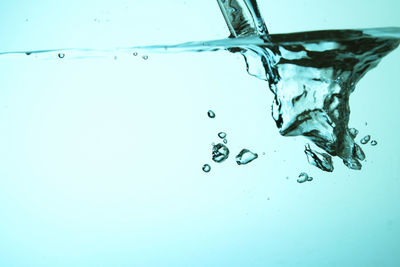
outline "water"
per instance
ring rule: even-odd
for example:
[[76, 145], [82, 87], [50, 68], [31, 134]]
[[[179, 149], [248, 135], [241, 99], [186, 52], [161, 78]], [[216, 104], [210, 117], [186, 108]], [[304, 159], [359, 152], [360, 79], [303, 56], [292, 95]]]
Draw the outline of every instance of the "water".
[[[225, 46], [246, 47], [238, 41], [260, 42], [257, 38], [224, 39], [229, 33], [216, 1], [178, 1], [88, 2], [69, 2], [65, 5], [40, 2], [1, 2], [3, 25], [14, 25], [0, 28], [3, 38], [0, 51], [27, 51], [51, 48], [88, 47], [109, 47], [108, 51], [59, 50], [52, 52], [0, 56], [0, 125], [1, 129], [0, 210], [2, 217], [0, 224], [0, 262], [2, 266], [357, 266], [398, 266], [400, 261], [397, 255], [399, 230], [399, 156], [398, 123], [395, 119], [398, 95], [396, 88], [399, 65], [399, 50], [395, 51], [362, 78], [349, 98], [349, 126], [359, 130], [357, 142], [367, 156], [360, 172], [348, 169], [339, 157], [331, 155], [335, 172], [325, 172], [307, 162], [304, 147], [307, 141], [313, 151], [330, 154], [303, 136], [282, 137], [271, 115], [271, 104], [275, 97], [270, 91], [268, 81], [247, 75], [242, 54]], [[306, 1], [258, 2], [270, 33], [331, 29], [399, 26], [398, 3], [386, 1], [364, 3], [348, 1]], [[209, 45], [202, 54], [182, 47], [163, 50], [133, 48], [139, 45], [168, 44], [211, 39], [222, 40], [217, 52]], [[221, 165], [211, 160], [210, 142], [223, 142], [216, 134], [222, 130], [228, 133], [230, 156]], [[238, 166], [234, 158], [243, 147], [265, 155], [244, 166]], [[252, 73], [263, 77], [256, 57], [247, 55]], [[301, 171], [314, 179], [300, 184], [296, 181]], [[368, 133], [372, 137], [367, 145], [360, 145], [359, 140]], [[213, 170], [206, 174], [201, 168], [207, 162]], [[211, 120], [206, 114], [209, 108], [218, 116]], [[372, 139], [379, 140], [379, 146], [371, 147]], [[62, 60], [57, 56], [60, 52], [66, 54]], [[124, 50], [113, 49], [122, 46], [130, 49]]]

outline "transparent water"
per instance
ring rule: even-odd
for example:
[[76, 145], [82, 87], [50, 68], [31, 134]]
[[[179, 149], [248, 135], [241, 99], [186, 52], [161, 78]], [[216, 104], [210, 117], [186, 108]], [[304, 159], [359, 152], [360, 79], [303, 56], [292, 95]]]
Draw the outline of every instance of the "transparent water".
[[[2, 4], [2, 24], [1, 33], [8, 38], [1, 46], [1, 51], [19, 51], [79, 47], [106, 49], [106, 53], [89, 52], [55, 51], [49, 56], [3, 55], [0, 61], [2, 150], [1, 193], [0, 261], [6, 266], [319, 266], [398, 266], [399, 215], [396, 206], [399, 200], [398, 140], [396, 130], [397, 77], [400, 55], [397, 49], [360, 80], [350, 98], [350, 125], [359, 131], [356, 141], [369, 134], [371, 141], [361, 146], [368, 158], [361, 171], [350, 170], [334, 157], [335, 171], [325, 173], [307, 162], [303, 147], [309, 141], [301, 137], [281, 137], [269, 110], [273, 99], [266, 82], [247, 75], [242, 56], [225, 51], [198, 53], [150, 54], [139, 51], [109, 53], [108, 48], [164, 43], [168, 44], [226, 38], [228, 32], [216, 3], [186, 3], [182, 1], [147, 3], [104, 3], [74, 3], [59, 6], [45, 2], [30, 4]], [[395, 1], [386, 1], [361, 5], [357, 2], [322, 3], [307, 1], [303, 3], [259, 3], [271, 33], [338, 28], [358, 28], [399, 26]], [[227, 133], [232, 156], [219, 165], [212, 162], [210, 144], [222, 142], [218, 135], [222, 130]], [[238, 166], [234, 158], [244, 147], [259, 155], [257, 159], [244, 166]], [[311, 182], [297, 183], [301, 172], [313, 178]], [[205, 163], [212, 165], [209, 174], [201, 170]], [[217, 117], [209, 119], [207, 110], [213, 110]], [[379, 143], [371, 147], [373, 139]]]

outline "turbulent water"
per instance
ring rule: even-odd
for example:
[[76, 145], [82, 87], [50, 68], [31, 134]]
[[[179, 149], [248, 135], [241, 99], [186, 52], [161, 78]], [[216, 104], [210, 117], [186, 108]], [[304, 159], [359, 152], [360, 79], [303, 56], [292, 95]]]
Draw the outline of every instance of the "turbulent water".
[[[125, 52], [137, 55], [137, 51], [144, 50], [148, 52], [162, 52], [211, 51], [224, 50], [244, 55], [248, 73], [267, 82], [270, 90], [274, 95], [272, 107], [272, 116], [282, 136], [304, 136], [327, 153], [313, 155], [325, 155], [323, 159], [328, 159], [328, 155], [340, 157], [346, 166], [352, 169], [361, 169], [361, 161], [365, 159], [364, 151], [354, 142], [358, 130], [348, 128], [350, 112], [349, 98], [357, 83], [368, 71], [377, 66], [381, 59], [399, 46], [400, 40], [400, 28], [389, 28], [346, 30], [332, 30], [279, 34], [269, 34], [255, 0], [217, 0], [231, 34], [227, 39], [199, 42], [192, 42], [170, 46], [139, 46], [101, 50], [85, 49], [55, 49], [35, 51], [8, 51], [0, 53], [0, 55], [36, 55], [51, 56], [58, 55], [58, 59], [87, 56], [98, 56], [106, 53]], [[321, 168], [326, 171], [334, 170], [329, 164]], [[218, 160], [228, 155], [223, 153], [213, 157]], [[306, 154], [313, 159], [316, 166], [320, 163], [310, 154]], [[208, 114], [210, 118], [214, 118], [215, 114], [210, 110]], [[214, 153], [221, 152], [219, 147]], [[223, 144], [219, 144], [225, 153]]]

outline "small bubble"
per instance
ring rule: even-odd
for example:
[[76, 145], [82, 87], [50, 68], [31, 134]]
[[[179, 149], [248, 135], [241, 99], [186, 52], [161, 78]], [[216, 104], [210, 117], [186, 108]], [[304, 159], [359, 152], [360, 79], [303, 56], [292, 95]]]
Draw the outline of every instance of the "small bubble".
[[216, 117], [215, 113], [211, 110], [209, 110], [208, 113], [207, 112], [209, 118], [215, 118]]
[[223, 144], [219, 143], [215, 145], [213, 145], [212, 154], [212, 160], [218, 163], [220, 163], [224, 161], [228, 158], [229, 154], [229, 149]]
[[119, 58], [116, 56], [114, 56], [114, 60], [117, 60]]
[[147, 54], [146, 56], [145, 54], [142, 58], [145, 60], [149, 59], [148, 58]]
[[367, 135], [363, 137], [360, 141], [361, 144], [366, 144], [370, 141], [371, 137], [370, 135]]
[[264, 152], [262, 152], [262, 155], [266, 155], [266, 153]]
[[312, 181], [314, 179], [307, 174], [308, 173], [303, 172], [299, 174], [297, 181], [299, 183], [303, 183], [308, 181]]
[[372, 145], [370, 146], [376, 146], [377, 145], [377, 141], [376, 140], [372, 140], [370, 144]]
[[58, 53], [58, 57], [60, 58], [64, 58], [65, 56], [65, 54], [63, 53]]
[[138, 54], [139, 53], [135, 52], [134, 51], [133, 56], [138, 56]]
[[211, 168], [209, 164], [204, 164], [202, 168], [203, 171], [207, 173], [210, 172]]
[[226, 142], [228, 142], [226, 138], [224, 140], [223, 138], [223, 143], [226, 144], [228, 143]]
[[258, 158], [258, 154], [256, 153], [254, 153], [247, 149], [242, 149], [238, 155], [236, 157], [236, 161], [238, 165], [244, 165], [249, 163], [254, 160]]
[[224, 139], [226, 137], [226, 133], [224, 132], [219, 132], [218, 135], [219, 138]]
[[31, 55], [31, 52], [26, 52], [24, 53], [28, 56]]

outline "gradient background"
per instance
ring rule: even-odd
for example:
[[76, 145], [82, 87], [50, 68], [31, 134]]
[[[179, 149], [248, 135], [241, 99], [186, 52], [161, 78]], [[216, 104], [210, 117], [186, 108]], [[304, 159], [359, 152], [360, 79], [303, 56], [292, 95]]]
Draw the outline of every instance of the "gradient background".
[[[379, 146], [362, 146], [368, 157], [361, 172], [349, 170], [336, 158], [334, 174], [327, 174], [308, 164], [303, 151], [306, 139], [280, 137], [270, 114], [271, 95], [266, 83], [247, 75], [242, 57], [224, 52], [149, 55], [149, 59], [123, 55], [81, 59], [58, 59], [55, 52], [47, 58], [28, 56], [0, 56], [0, 266], [334, 266], [400, 266], [400, 144], [398, 119], [400, 54], [400, 48], [386, 58], [359, 83], [351, 99], [351, 126], [360, 130], [359, 138], [370, 133]], [[106, 47], [173, 43], [224, 38], [228, 32], [216, 1], [75, 1], [1, 1], [0, 6], [0, 51], [77, 47]], [[304, 0], [300, 1], [258, 1], [270, 33], [325, 29], [400, 26], [398, 0], [366, 1], [345, 0], [331, 1]], [[218, 131], [227, 131], [231, 157], [221, 165], [212, 164], [210, 143], [218, 141]], [[259, 153], [260, 158], [245, 166], [237, 166], [233, 158], [243, 147]], [[302, 170], [314, 177], [314, 181], [298, 185], [296, 178]], [[213, 170], [207, 174], [201, 171], [203, 163], [210, 163]], [[213, 121], [205, 115], [212, 108], [217, 116]]]

